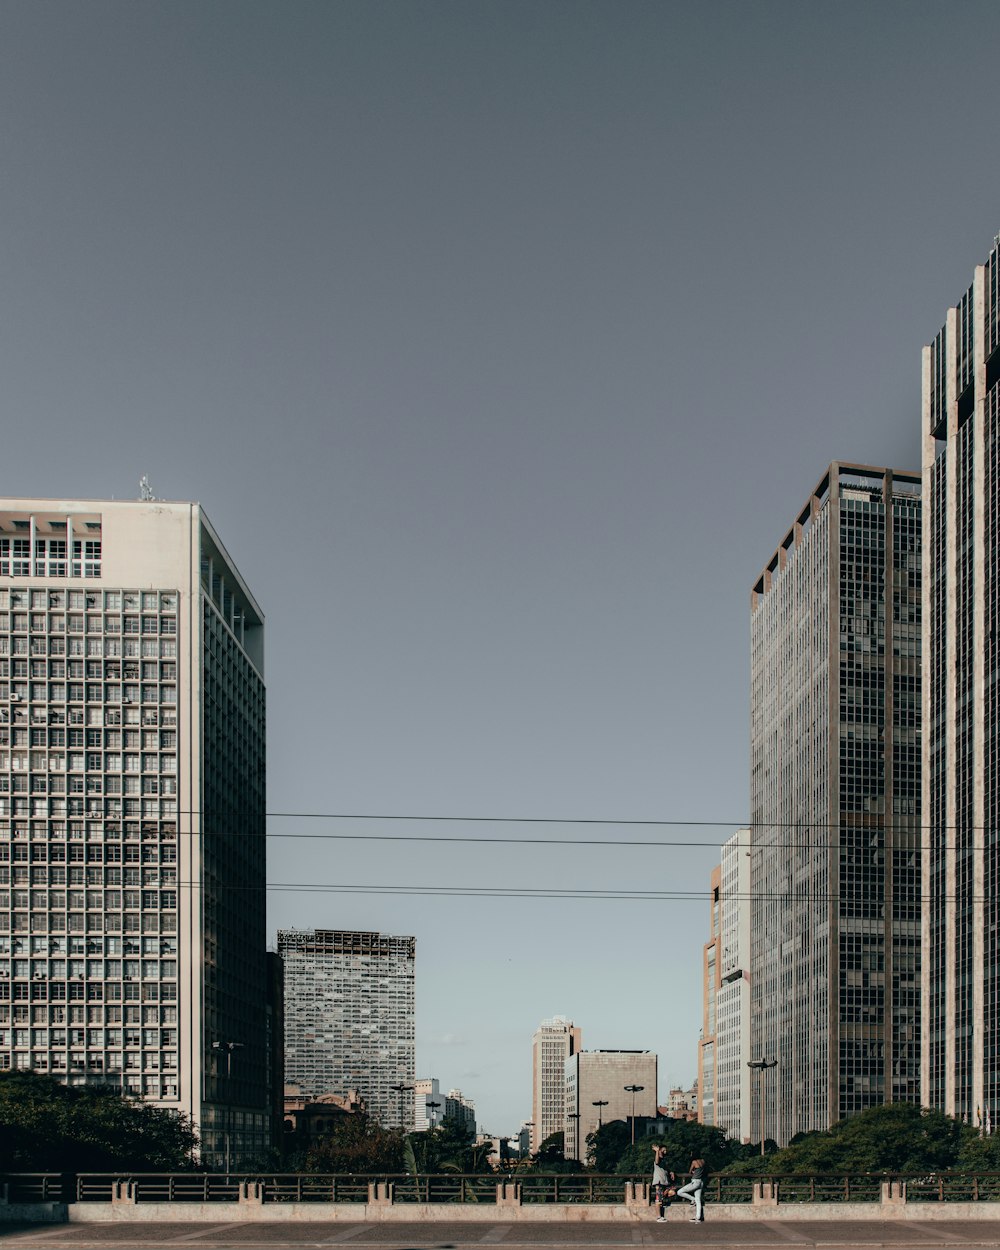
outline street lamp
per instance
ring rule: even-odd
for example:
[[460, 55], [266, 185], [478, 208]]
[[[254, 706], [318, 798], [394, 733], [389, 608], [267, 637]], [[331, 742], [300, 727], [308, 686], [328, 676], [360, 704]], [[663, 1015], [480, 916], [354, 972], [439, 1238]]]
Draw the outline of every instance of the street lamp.
[[397, 1084], [389, 1087], [399, 1094], [399, 1119], [401, 1132], [404, 1131], [404, 1094], [409, 1091], [412, 1091], [415, 1087], [404, 1084]]
[[226, 1057], [226, 1085], [225, 1148], [225, 1167], [227, 1175], [230, 1170], [231, 1138], [232, 1097], [231, 1090], [231, 1072], [232, 1058], [234, 1051], [243, 1048], [244, 1044], [236, 1041], [220, 1041], [212, 1041], [212, 1049], [218, 1053], [224, 1053]]
[[425, 1101], [425, 1109], [430, 1113], [428, 1117], [429, 1125], [430, 1130], [436, 1127], [436, 1118], [434, 1113], [443, 1105], [437, 1101]]
[[598, 1129], [602, 1127], [602, 1108], [609, 1105], [608, 1100], [596, 1100], [591, 1104], [598, 1109], [599, 1122]]
[[747, 1062], [748, 1068], [759, 1071], [760, 1075], [758, 1079], [760, 1132], [760, 1153], [763, 1158], [765, 1151], [764, 1108], [764, 1074], [767, 1069], [776, 1067], [778, 1062], [776, 1058], [769, 1060], [762, 1057], [757, 1060]]
[[574, 1158], [579, 1159], [580, 1152], [579, 1147], [579, 1122], [582, 1114], [578, 1112], [567, 1113], [566, 1118], [570, 1120], [574, 1121]]
[[644, 1085], [632, 1084], [623, 1087], [625, 1092], [629, 1092], [632, 1096], [631, 1103], [631, 1144], [635, 1144], [635, 1094], [644, 1090]]

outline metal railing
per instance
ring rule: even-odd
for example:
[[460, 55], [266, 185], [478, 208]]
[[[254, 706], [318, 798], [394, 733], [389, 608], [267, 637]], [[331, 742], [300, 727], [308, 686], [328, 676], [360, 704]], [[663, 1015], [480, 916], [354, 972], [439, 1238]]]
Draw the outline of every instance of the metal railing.
[[[58, 1202], [110, 1202], [125, 1184], [137, 1203], [236, 1203], [244, 1186], [252, 1185], [264, 1203], [368, 1203], [370, 1185], [391, 1186], [395, 1204], [496, 1204], [498, 1183], [519, 1184], [523, 1204], [617, 1205], [623, 1203], [629, 1182], [645, 1184], [649, 1177], [591, 1173], [543, 1173], [525, 1170], [512, 1173], [461, 1174], [455, 1173], [417, 1174], [372, 1173], [358, 1174], [278, 1173], [27, 1173], [0, 1174], [0, 1190], [11, 1203]], [[908, 1203], [1000, 1202], [1000, 1173], [947, 1172], [929, 1175], [887, 1173], [710, 1175], [704, 1190], [706, 1203], [751, 1204], [756, 1186], [767, 1185], [781, 1204], [852, 1203], [879, 1204], [886, 1182], [901, 1186]]]

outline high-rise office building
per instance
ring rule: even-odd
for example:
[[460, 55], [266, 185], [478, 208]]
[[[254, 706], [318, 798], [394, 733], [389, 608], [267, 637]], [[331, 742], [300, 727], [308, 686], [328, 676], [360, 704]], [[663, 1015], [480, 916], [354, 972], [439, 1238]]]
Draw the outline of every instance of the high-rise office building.
[[581, 1048], [581, 1029], [560, 1015], [541, 1022], [532, 1039], [533, 1074], [531, 1151], [535, 1154], [543, 1142], [554, 1133], [563, 1131], [565, 1119], [565, 1061]]
[[781, 1142], [885, 1101], [919, 1101], [920, 809], [920, 702], [921, 520], [919, 476], [837, 462], [830, 466], [753, 588], [751, 608], [752, 674], [751, 1036], [759, 1057], [778, 1060], [776, 1068], [761, 1072], [754, 1102], [753, 1138], [763, 1133]]
[[717, 998], [720, 985], [720, 904], [721, 866], [717, 866], [711, 871], [710, 886], [711, 910], [711, 935], [703, 950], [703, 1017], [698, 1049], [699, 1122], [715, 1126], [716, 1070], [716, 1038]]
[[923, 977], [922, 1094], [924, 1103], [974, 1122], [988, 1110], [994, 1123], [1000, 1110], [1000, 968], [996, 943], [1000, 918], [1000, 720], [1000, 382], [1000, 235], [996, 236], [985, 265], [975, 267], [973, 279], [932, 344], [924, 349], [922, 375], [922, 435], [924, 483], [924, 672], [923, 809], [927, 847], [923, 862], [924, 932]]
[[741, 829], [723, 845], [720, 869], [718, 987], [716, 996], [714, 1124], [739, 1141], [750, 1141], [750, 1070], [746, 1065], [753, 1057], [750, 1052], [750, 982], [749, 977], [751, 909], [750, 902], [750, 829]]
[[105, 1084], [188, 1114], [200, 1134], [203, 1159], [236, 1164], [268, 1148], [273, 1097], [269, 1072], [268, 976], [265, 941], [265, 705], [262, 613], [200, 506], [192, 503], [2, 499], [0, 503], [0, 1058], [0, 1066], [50, 1073], [71, 1084]]
[[651, 1119], [657, 1117], [657, 1055], [651, 1052], [632, 1050], [600, 1050], [575, 1052], [565, 1060], [565, 1113], [563, 1126], [565, 1158], [587, 1159], [587, 1137], [603, 1124], [619, 1119], [631, 1124], [633, 1117]]
[[278, 930], [278, 950], [284, 962], [285, 1038], [285, 1075], [312, 1097], [357, 1090], [367, 1104], [368, 1112], [386, 1126], [414, 1129], [415, 1044], [415, 938], [370, 932], [321, 930]]

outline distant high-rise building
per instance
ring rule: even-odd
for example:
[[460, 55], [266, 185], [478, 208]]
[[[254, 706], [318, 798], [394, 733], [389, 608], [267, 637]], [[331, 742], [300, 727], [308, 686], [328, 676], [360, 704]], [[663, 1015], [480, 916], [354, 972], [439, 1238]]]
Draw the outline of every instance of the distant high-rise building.
[[0, 1066], [49, 1073], [70, 1084], [108, 1085], [188, 1115], [200, 1135], [203, 1160], [240, 1166], [270, 1146], [272, 1107], [279, 1105], [268, 1065], [276, 1043], [265, 944], [265, 707], [263, 615], [200, 505], [194, 503], [4, 499], [0, 501], [0, 856], [14, 891], [0, 898]]
[[924, 679], [923, 804], [926, 850], [923, 860], [924, 943], [923, 964], [922, 1099], [925, 1104], [977, 1124], [979, 1115], [997, 1123], [1000, 1112], [1000, 966], [996, 955], [1000, 924], [1000, 678], [1000, 252], [999, 234], [984, 265], [975, 267], [972, 281], [923, 356], [924, 585], [923, 612]]
[[754, 587], [751, 606], [752, 664], [752, 858], [751, 997], [754, 1058], [777, 1059], [777, 1068], [760, 1073], [764, 1117], [755, 1093], [753, 1131], [781, 1142], [886, 1101], [919, 1101], [920, 831], [920, 476], [836, 463], [831, 465]]
[[415, 938], [377, 933], [319, 929], [315, 930], [278, 930], [278, 950], [284, 962], [285, 1040], [285, 1076], [311, 1096], [359, 1091], [371, 1114], [387, 1126], [413, 1129], [415, 1072], [414, 1007]]
[[720, 868], [718, 986], [716, 999], [714, 1123], [737, 1141], [750, 1140], [750, 1070], [746, 1063], [753, 1057], [750, 1052], [750, 831], [742, 828], [723, 845]]
[[532, 1154], [537, 1152], [541, 1144], [554, 1133], [563, 1131], [565, 1111], [565, 1061], [581, 1048], [581, 1029], [560, 1015], [541, 1022], [532, 1039], [533, 1067], [533, 1094], [532, 1103], [533, 1119], [531, 1143]]
[[476, 1130], [475, 1101], [464, 1096], [461, 1090], [453, 1088], [446, 1094], [445, 1112], [448, 1117], [455, 1119], [461, 1123], [475, 1136]]
[[698, 1052], [699, 1121], [711, 1125], [715, 1125], [716, 1067], [716, 1033], [717, 999], [720, 983], [720, 900], [721, 868], [717, 865], [711, 872], [710, 886], [711, 902], [711, 935], [703, 950], [703, 1019]]
[[418, 1132], [425, 1132], [440, 1125], [446, 1111], [446, 1101], [441, 1092], [438, 1078], [419, 1078], [415, 1081], [414, 1092], [414, 1129]]
[[[635, 1118], [654, 1119], [657, 1115], [657, 1055], [646, 1051], [626, 1050], [600, 1050], [575, 1052], [565, 1060], [565, 1115], [563, 1124], [565, 1157], [585, 1161], [587, 1156], [587, 1137], [603, 1123], [619, 1120], [630, 1122], [634, 1111]], [[628, 1086], [642, 1086], [634, 1092], [628, 1091]], [[606, 1104], [598, 1108], [597, 1101]]]

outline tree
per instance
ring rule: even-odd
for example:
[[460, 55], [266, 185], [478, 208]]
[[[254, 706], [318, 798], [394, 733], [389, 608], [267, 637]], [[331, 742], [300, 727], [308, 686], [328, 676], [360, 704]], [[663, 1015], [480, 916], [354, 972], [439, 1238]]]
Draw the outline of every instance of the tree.
[[404, 1158], [407, 1171], [411, 1174], [445, 1172], [473, 1174], [493, 1171], [488, 1162], [491, 1142], [476, 1143], [471, 1126], [462, 1118], [445, 1115], [440, 1125], [427, 1131], [408, 1135], [405, 1141]]
[[398, 1131], [383, 1128], [378, 1121], [361, 1112], [341, 1117], [330, 1135], [309, 1150], [305, 1161], [307, 1170], [319, 1172], [352, 1173], [403, 1172], [404, 1148], [403, 1137]]
[[652, 1146], [661, 1145], [666, 1149], [665, 1167], [680, 1174], [687, 1172], [692, 1158], [704, 1158], [711, 1171], [718, 1171], [732, 1163], [741, 1153], [740, 1144], [727, 1137], [721, 1129], [694, 1121], [674, 1119], [669, 1122], [663, 1135], [658, 1138], [645, 1138], [625, 1148], [615, 1170], [622, 1175], [642, 1175], [652, 1170]]
[[564, 1151], [564, 1135], [563, 1131], [558, 1131], [543, 1140], [537, 1153], [532, 1157], [538, 1172], [559, 1173], [570, 1173], [582, 1171], [582, 1165], [577, 1159], [566, 1159]]
[[0, 1155], [7, 1170], [56, 1171], [111, 1171], [122, 1170], [175, 1171], [190, 1168], [197, 1137], [190, 1123], [181, 1115], [155, 1107], [105, 1086], [65, 1086], [53, 1077], [28, 1071], [0, 1072]]
[[630, 1128], [623, 1120], [614, 1120], [603, 1123], [597, 1130], [587, 1136], [588, 1158], [593, 1160], [594, 1170], [599, 1173], [609, 1173], [614, 1171], [624, 1151], [628, 1148], [630, 1140]]
[[[961, 1148], [971, 1132], [939, 1111], [898, 1103], [874, 1107], [835, 1124], [831, 1129], [799, 1135], [795, 1144], [776, 1151], [767, 1158], [766, 1171], [775, 1174], [878, 1172], [924, 1173], [950, 1169], [956, 1164]], [[746, 1174], [761, 1170], [760, 1161], [749, 1158], [727, 1170]]]

